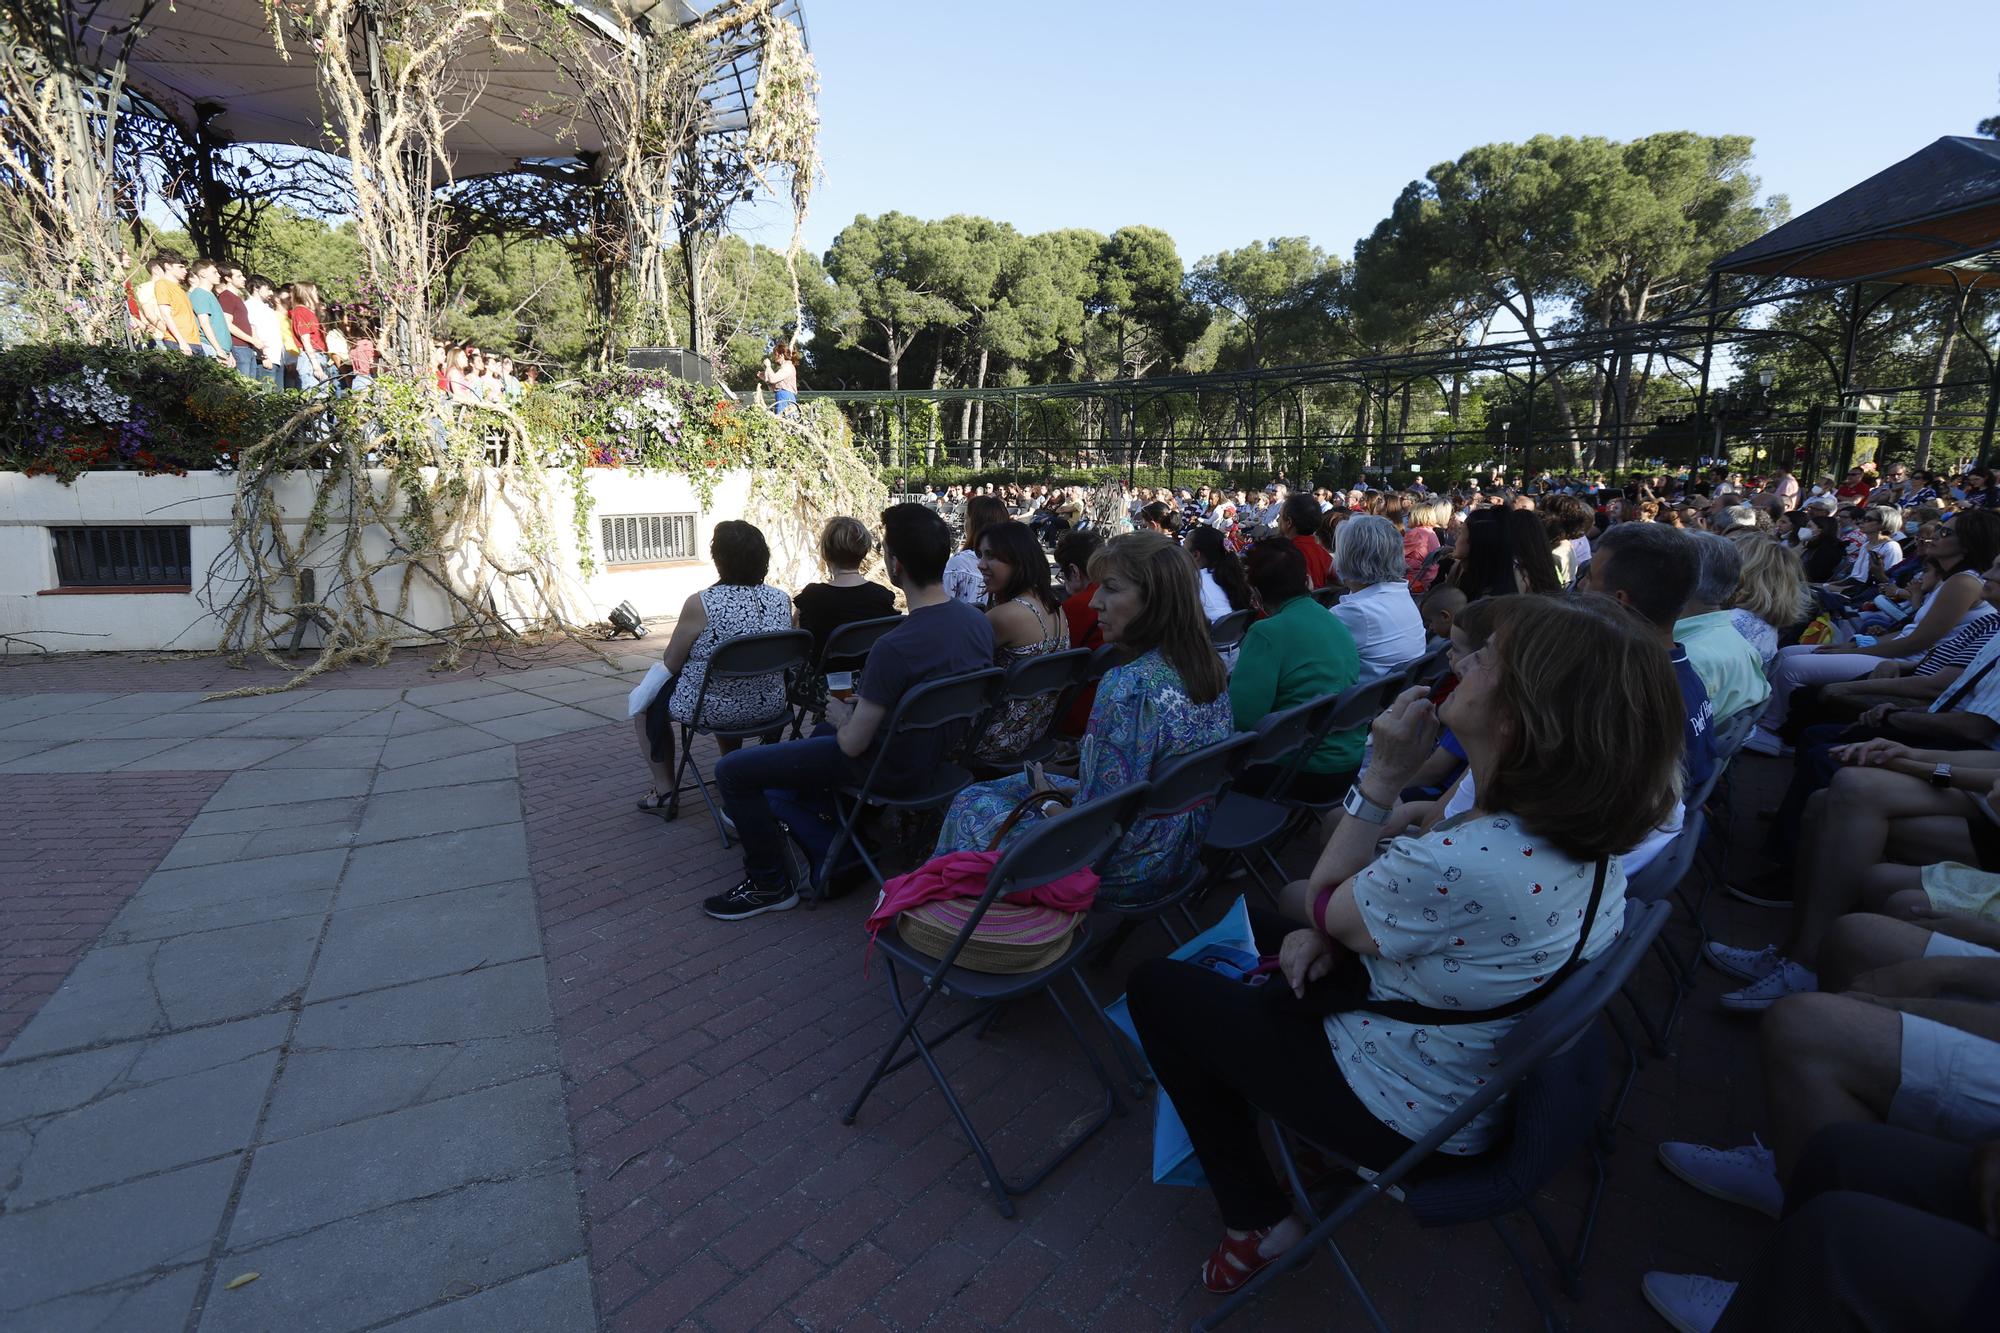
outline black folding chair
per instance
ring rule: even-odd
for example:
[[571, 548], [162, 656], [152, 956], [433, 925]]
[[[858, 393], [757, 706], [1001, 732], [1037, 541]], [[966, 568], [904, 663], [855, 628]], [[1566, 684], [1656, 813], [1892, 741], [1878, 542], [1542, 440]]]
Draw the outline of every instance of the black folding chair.
[[[1340, 694], [1335, 709], [1324, 719], [1320, 730], [1299, 753], [1295, 773], [1303, 770], [1304, 763], [1335, 733], [1369, 726], [1407, 687], [1408, 667], [1401, 671], [1369, 681], [1358, 682]], [[1290, 794], [1289, 787], [1277, 800], [1296, 815], [1281, 830], [1269, 852], [1274, 858], [1299, 830], [1340, 806], [1345, 794], [1316, 801]]]
[[[915, 737], [956, 727], [968, 729], [988, 714], [1004, 680], [1004, 671], [995, 667], [924, 683], [905, 694], [882, 727], [863, 782], [840, 785], [834, 793], [838, 825], [807, 894], [807, 906], [814, 906], [825, 895], [843, 850], [849, 843], [879, 888], [886, 879], [858, 832], [858, 824], [868, 809], [923, 810], [946, 806], [974, 778], [962, 764], [947, 759], [929, 772], [919, 775], [915, 785], [886, 790], [882, 781], [885, 757]], [[957, 737], [961, 747], [969, 736]]]
[[1347, 591], [1345, 587], [1337, 584], [1333, 584], [1322, 588], [1311, 590], [1310, 595], [1313, 600], [1321, 606], [1330, 609], [1344, 596]]
[[[817, 661], [806, 668], [806, 676], [819, 676], [836, 671], [858, 671], [864, 664], [875, 643], [905, 620], [901, 614], [852, 622], [838, 626], [830, 633]], [[808, 716], [815, 727], [824, 717], [824, 692], [819, 690], [805, 691], [803, 679], [794, 693], [793, 702], [798, 711], [793, 726], [793, 739], [803, 736]]]
[[[875, 943], [885, 961], [890, 999], [902, 1023], [841, 1120], [851, 1126], [868, 1096], [886, 1076], [919, 1059], [926, 1066], [979, 1160], [1003, 1217], [1014, 1216], [1013, 1199], [1029, 1192], [1124, 1107], [1116, 1086], [1052, 984], [1069, 974], [1093, 1011], [1097, 1002], [1074, 969], [1090, 943], [1089, 919], [1080, 922], [1073, 942], [1056, 961], [1029, 973], [999, 974], [972, 971], [954, 965], [989, 908], [1001, 895], [1042, 885], [1100, 862], [1116, 848], [1147, 799], [1148, 784], [1137, 783], [1029, 826], [1004, 851], [961, 930], [940, 960], [906, 945], [893, 925], [883, 928]], [[995, 1008], [1039, 994], [1047, 995], [1102, 1086], [1105, 1098], [1095, 1116], [1022, 1180], [1004, 1177], [934, 1054], [935, 1048], [967, 1028], [990, 1018]], [[972, 1001], [972, 1011], [928, 1037], [916, 1025], [937, 995]], [[913, 995], [906, 995], [900, 979], [905, 967], [921, 980]], [[906, 1040], [913, 1048], [910, 1054], [897, 1058]]]
[[667, 807], [670, 817], [677, 814], [686, 772], [693, 769], [696, 788], [707, 806], [725, 847], [732, 841], [718, 805], [694, 754], [693, 736], [704, 735], [721, 740], [744, 740], [781, 733], [795, 718], [788, 697], [774, 715], [745, 725], [718, 726], [706, 720], [705, 706], [712, 681], [772, 678], [780, 684], [781, 697], [787, 674], [802, 668], [809, 661], [813, 644], [810, 633], [795, 629], [741, 636], [722, 642], [710, 657], [692, 709], [692, 722], [680, 724], [680, 759]]
[[1230, 612], [1209, 624], [1209, 632], [1212, 644], [1219, 654], [1236, 648], [1247, 634], [1256, 619], [1256, 611], [1250, 607]]
[[[1626, 894], [1628, 901], [1663, 904], [1671, 913], [1670, 897], [1679, 897], [1683, 906], [1696, 918], [1698, 941], [1692, 956], [1682, 960], [1662, 935], [1655, 940], [1654, 949], [1665, 965], [1672, 989], [1667, 1007], [1657, 1021], [1650, 1017], [1632, 992], [1625, 995], [1657, 1055], [1666, 1056], [1671, 1048], [1671, 1035], [1683, 1003], [1696, 985], [1701, 952], [1699, 920], [1694, 904], [1680, 889], [1695, 863], [1705, 833], [1706, 817], [1699, 800], [1686, 805], [1682, 829], [1650, 862], [1627, 879]], [[1629, 1086], [1629, 1078], [1625, 1089], [1620, 1089], [1620, 1105]]]
[[[1594, 1156], [1605, 1052], [1596, 1019], [1626, 983], [1667, 917], [1667, 906], [1657, 903], [1628, 915], [1621, 935], [1519, 1019], [1495, 1046], [1500, 1064], [1478, 1091], [1380, 1173], [1347, 1185], [1323, 1214], [1305, 1187], [1282, 1126], [1274, 1130], [1278, 1155], [1310, 1231], [1302, 1240], [1193, 1326], [1202, 1330], [1217, 1328], [1322, 1245], [1331, 1254], [1373, 1329], [1387, 1333], [1387, 1326], [1334, 1234], [1377, 1197], [1399, 1198], [1426, 1228], [1488, 1221], [1512, 1257], [1550, 1333], [1562, 1326], [1545, 1288], [1504, 1219], [1514, 1211], [1526, 1212], [1539, 1232], [1567, 1292], [1573, 1298], [1603, 1190], [1602, 1164]], [[1534, 1198], [1583, 1146], [1592, 1148], [1596, 1177], [1575, 1248], [1565, 1251]], [[1504, 1096], [1510, 1096], [1510, 1129], [1503, 1141], [1477, 1158], [1457, 1163], [1431, 1162], [1441, 1145]], [[1328, 1145], [1311, 1145], [1336, 1162], [1341, 1155]], [[1412, 1173], [1428, 1163], [1421, 1180]]]
[[[1219, 872], [1239, 861], [1274, 905], [1285, 878], [1283, 868], [1270, 853], [1268, 844], [1282, 833], [1293, 812], [1281, 802], [1316, 738], [1320, 738], [1344, 695], [1328, 694], [1268, 715], [1257, 724], [1244, 766], [1272, 764], [1282, 765], [1279, 775], [1259, 797], [1232, 790], [1223, 794], [1211, 819], [1204, 843], [1204, 853]], [[1274, 886], [1252, 857], [1253, 852], [1261, 855], [1277, 876]]]
[[[994, 706], [996, 710], [1014, 702], [1024, 702], [1052, 695], [1056, 697], [1045, 731], [1020, 752], [1010, 756], [972, 757], [970, 766], [981, 779], [1017, 770], [1023, 762], [1044, 756], [1052, 747], [1050, 733], [1060, 720], [1065, 702], [1072, 696], [1091, 664], [1092, 650], [1076, 648], [1019, 660], [1005, 669], [1005, 679]], [[982, 719], [976, 730], [983, 731], [987, 719]]]
[[1423, 654], [1398, 668], [1396, 674], [1401, 680], [1405, 688], [1415, 685], [1434, 685], [1449, 673], [1451, 645], [1447, 642], [1428, 650]]

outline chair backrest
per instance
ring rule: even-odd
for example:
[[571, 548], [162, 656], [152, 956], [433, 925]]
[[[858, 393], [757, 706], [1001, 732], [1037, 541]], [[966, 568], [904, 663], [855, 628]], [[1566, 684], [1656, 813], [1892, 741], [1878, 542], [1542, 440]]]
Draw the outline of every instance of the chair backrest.
[[706, 671], [707, 679], [733, 679], [773, 675], [803, 666], [810, 661], [813, 649], [813, 636], [805, 630], [791, 629], [735, 637], [720, 643], [709, 659]]
[[1627, 878], [1625, 891], [1628, 901], [1651, 904], [1667, 898], [1686, 876], [1692, 866], [1702, 841], [1706, 817], [1698, 805], [1688, 808], [1681, 831], [1645, 866]]
[[1256, 613], [1251, 607], [1232, 611], [1209, 624], [1209, 632], [1212, 643], [1219, 654], [1239, 645], [1255, 621]]
[[1084, 671], [1082, 679], [1086, 683], [1099, 680], [1112, 669], [1132, 659], [1122, 645], [1107, 643], [1090, 650], [1090, 659]]
[[1257, 722], [1254, 732], [1256, 740], [1249, 757], [1252, 763], [1268, 763], [1281, 761], [1295, 754], [1316, 736], [1324, 734], [1325, 725], [1344, 696], [1333, 692], [1272, 713]]
[[1448, 641], [1428, 650], [1420, 656], [1399, 667], [1396, 672], [1406, 687], [1413, 685], [1432, 685], [1448, 674], [1451, 646]]
[[821, 667], [836, 662], [864, 659], [881, 637], [904, 622], [902, 614], [850, 622], [837, 626], [828, 636], [820, 656]]
[[1005, 680], [1005, 673], [997, 666], [925, 682], [906, 693], [898, 703], [883, 731], [882, 751], [886, 752], [889, 740], [896, 735], [936, 729], [960, 723], [969, 723], [983, 717], [997, 699]]
[[1258, 738], [1253, 732], [1237, 732], [1220, 741], [1177, 756], [1156, 768], [1149, 779], [1150, 795], [1140, 814], [1144, 817], [1170, 816], [1192, 809], [1216, 798], [1248, 760]]
[[1618, 938], [1581, 966], [1551, 994], [1527, 1012], [1496, 1042], [1495, 1050], [1502, 1062], [1499, 1072], [1491, 1076], [1494, 1082], [1510, 1082], [1534, 1064], [1566, 1046], [1588, 1027], [1629, 980], [1672, 910], [1669, 904], [1652, 901], [1636, 911], [1628, 907], [1623, 928]]
[[1014, 661], [1007, 669], [1003, 693], [1007, 699], [1024, 700], [1060, 692], [1079, 682], [1090, 663], [1091, 649], [1071, 649]]
[[1347, 591], [1345, 587], [1338, 584], [1312, 590], [1310, 595], [1315, 602], [1321, 606], [1330, 609], [1336, 604]]
[[1734, 756], [1747, 741], [1756, 724], [1763, 708], [1759, 705], [1742, 709], [1714, 723], [1712, 737], [1718, 761], [1726, 761]]
[[[1099, 862], [1117, 846], [1138, 817], [1150, 794], [1150, 784], [1138, 781], [1034, 824], [1013, 838], [990, 873], [981, 906], [1003, 893], [1035, 887]], [[967, 926], [968, 931], [977, 924], [977, 913]]]
[[1357, 683], [1338, 694], [1335, 707], [1327, 718], [1321, 736], [1370, 724], [1378, 714], [1385, 710], [1406, 687], [1403, 675], [1393, 672], [1389, 675]]

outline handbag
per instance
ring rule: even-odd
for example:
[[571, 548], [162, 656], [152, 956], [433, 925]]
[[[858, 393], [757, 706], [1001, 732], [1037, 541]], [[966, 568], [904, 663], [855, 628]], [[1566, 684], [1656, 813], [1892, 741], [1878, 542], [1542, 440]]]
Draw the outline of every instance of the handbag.
[[[991, 904], [954, 962], [967, 970], [1004, 975], [1035, 971], [1060, 959], [1071, 947], [1085, 913], [1028, 902], [1010, 902], [1004, 898]], [[942, 959], [959, 936], [976, 905], [977, 892], [929, 900], [896, 914], [897, 934], [907, 945], [931, 958]], [[1070, 795], [1062, 792], [1031, 792], [1020, 800], [997, 829], [985, 852], [996, 857], [1007, 834], [1034, 808], [1051, 800], [1069, 805]], [[884, 886], [885, 899], [893, 886], [925, 874], [947, 858], [937, 856], [909, 876], [901, 876]], [[1087, 869], [1076, 874], [1089, 876], [1094, 893], [1096, 875]]]

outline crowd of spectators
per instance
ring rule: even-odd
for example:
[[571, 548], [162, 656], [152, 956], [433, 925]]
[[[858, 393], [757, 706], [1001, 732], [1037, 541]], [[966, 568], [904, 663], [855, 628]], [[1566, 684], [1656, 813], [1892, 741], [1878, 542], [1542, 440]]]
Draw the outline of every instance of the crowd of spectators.
[[[1702, 957], [1730, 980], [1719, 1005], [1758, 1024], [1766, 1123], [1750, 1145], [1659, 1144], [1662, 1165], [1698, 1190], [1778, 1219], [1767, 1249], [1731, 1275], [1646, 1273], [1641, 1290], [1675, 1328], [1957, 1327], [2000, 1280], [2000, 793], [2000, 530], [1985, 472], [1935, 476], [1893, 467], [1883, 480], [1655, 476], [1614, 490], [1589, 477], [1543, 477], [1517, 488], [1287, 491], [1080, 495], [1056, 486], [923, 494], [884, 512], [878, 542], [857, 519], [834, 519], [822, 539], [828, 578], [791, 598], [763, 583], [769, 556], [754, 527], [718, 524], [714, 553], [721, 581], [689, 602], [665, 657], [674, 682], [637, 726], [649, 762], [672, 762], [663, 736], [716, 644], [798, 619], [821, 643], [837, 622], [883, 615], [892, 593], [861, 573], [872, 553], [908, 610], [813, 737], [726, 752], [715, 772], [725, 811], [743, 841], [743, 880], [703, 908], [731, 922], [795, 906], [802, 886], [782, 847], [824, 848], [833, 795], [886, 745], [888, 783], [919, 784], [952, 745], [1000, 767], [1043, 737], [1071, 737], [1065, 758], [963, 788], [945, 813], [932, 852], [984, 850], [1005, 830], [1148, 777], [1164, 762], [1448, 646], [1450, 672], [1438, 686], [1408, 688], [1371, 725], [1328, 732], [1302, 760], [1290, 796], [1344, 812], [1318, 828], [1312, 868], [1252, 924], [1297, 1006], [1269, 1006], [1227, 975], [1165, 958], [1141, 964], [1130, 980], [1130, 1015], [1162, 1089], [1173, 1098], [1216, 1199], [1224, 1232], [1202, 1273], [1211, 1290], [1233, 1291], [1304, 1234], [1258, 1138], [1258, 1112], [1378, 1167], [1438, 1124], [1492, 1066], [1497, 1045], [1560, 960], [1594, 957], [1620, 932], [1626, 884], [1674, 843], [1727, 764], [1784, 761], [1790, 786], [1769, 817], [1768, 873], [1729, 887], [1742, 900], [1788, 910], [1757, 938], [1710, 940]], [[1107, 644], [1118, 662], [1060, 715], [1053, 699], [996, 713], [976, 737], [884, 736], [884, 723], [911, 688], [957, 673]], [[1135, 903], [1200, 860], [1209, 811], [1201, 806], [1132, 828], [1102, 870], [1101, 901]], [[1445, 1157], [1479, 1157], [1508, 1134], [1505, 1103], [1446, 1142]], [[1246, 609], [1254, 618], [1231, 654], [1218, 654], [1209, 627]], [[1338, 976], [1354, 997], [1331, 1012], [1309, 994]], [[1264, 791], [1276, 772], [1250, 768], [1237, 788]], [[740, 702], [752, 713], [772, 700], [751, 681]]]

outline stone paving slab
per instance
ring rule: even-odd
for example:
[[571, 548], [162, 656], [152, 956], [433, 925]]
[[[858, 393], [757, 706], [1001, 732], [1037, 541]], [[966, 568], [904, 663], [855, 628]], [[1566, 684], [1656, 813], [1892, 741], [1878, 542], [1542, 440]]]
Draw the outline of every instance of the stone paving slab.
[[374, 779], [374, 767], [319, 768], [290, 772], [261, 771], [238, 773], [229, 778], [210, 800], [204, 813], [367, 796]]
[[61, 744], [0, 765], [0, 773], [66, 773], [103, 772], [131, 766], [166, 752], [177, 752], [172, 759], [148, 766], [163, 771], [232, 766], [201, 762], [199, 755], [189, 756], [193, 746], [176, 744], [171, 738], [116, 740], [84, 740]]
[[534, 918], [532, 889], [524, 880], [336, 910], [328, 920], [325, 943], [305, 998], [312, 1001], [517, 961], [540, 954], [540, 942]]
[[233, 771], [262, 763], [294, 747], [296, 739], [224, 735], [192, 741], [154, 752], [123, 766], [133, 771], [160, 769], [197, 770], [208, 769]]
[[490, 781], [427, 789], [421, 799], [397, 791], [369, 797], [355, 839], [364, 844], [446, 833], [520, 820], [521, 810], [517, 785], [510, 781]]
[[351, 909], [401, 899], [528, 878], [526, 835], [518, 822], [513, 822], [358, 848], [350, 857], [343, 885], [343, 904]]
[[411, 735], [391, 735], [382, 753], [381, 762], [385, 768], [395, 769], [500, 747], [506, 743], [469, 726], [447, 724], [442, 728]]
[[505, 740], [517, 743], [602, 725], [602, 717], [581, 707], [543, 707], [535, 711], [476, 723], [480, 730]]
[[473, 752], [382, 771], [375, 779], [373, 791], [380, 794], [488, 781], [511, 781], [519, 775], [511, 746]]

